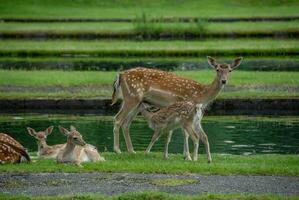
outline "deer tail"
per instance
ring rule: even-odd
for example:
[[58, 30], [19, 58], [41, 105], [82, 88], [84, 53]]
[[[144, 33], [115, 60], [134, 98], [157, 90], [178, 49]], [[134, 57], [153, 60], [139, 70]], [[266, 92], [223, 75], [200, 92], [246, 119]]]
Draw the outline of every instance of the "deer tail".
[[113, 84], [113, 88], [112, 101], [111, 105], [113, 105], [117, 102], [119, 90], [120, 82], [120, 74], [118, 74], [115, 79]]

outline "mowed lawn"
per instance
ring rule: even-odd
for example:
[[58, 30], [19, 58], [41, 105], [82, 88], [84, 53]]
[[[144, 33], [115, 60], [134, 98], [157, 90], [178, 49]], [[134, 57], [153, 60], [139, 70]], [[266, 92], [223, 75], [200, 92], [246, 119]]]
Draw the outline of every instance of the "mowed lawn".
[[255, 155], [249, 156], [212, 154], [213, 162], [211, 163], [207, 163], [206, 155], [199, 156], [199, 161], [195, 162], [186, 162], [181, 154], [170, 154], [170, 160], [163, 160], [163, 153], [151, 153], [145, 156], [143, 152], [139, 152], [136, 154], [130, 154], [126, 153], [118, 154], [106, 152], [101, 154], [105, 157], [106, 162], [94, 163], [83, 163], [83, 168], [80, 168], [75, 165], [67, 165], [57, 164], [55, 160], [43, 159], [38, 159], [30, 164], [24, 163], [17, 165], [10, 164], [0, 165], [0, 173], [7, 172], [72, 172], [118, 172], [153, 173], [179, 174], [194, 173], [210, 175], [214, 174], [225, 175], [236, 175], [240, 174], [245, 175], [271, 175], [294, 176], [299, 176], [299, 157], [295, 155], [279, 155], [275, 154], [267, 155]]
[[[116, 76], [117, 72], [85, 71], [59, 71], [55, 70], [51, 71], [43, 70], [44, 71], [4, 70], [0, 70], [0, 86], [3, 91], [6, 87], [10, 88], [10, 91], [0, 92], [0, 98], [6, 98], [10, 99], [17, 98], [34, 98], [38, 97], [47, 98], [72, 98], [83, 97], [87, 98], [100, 97], [110, 97], [112, 92], [112, 84]], [[236, 91], [226, 91], [220, 93], [220, 98], [252, 98], [265, 97], [269, 98], [282, 97], [298, 97], [299, 93], [295, 91], [291, 92], [287, 88], [295, 88], [299, 86], [299, 72], [266, 72], [242, 71], [234, 70], [230, 76], [228, 86], [240, 87], [244, 87], [244, 90]], [[185, 71], [175, 71], [176, 74], [199, 82], [205, 84], [211, 83], [216, 75], [212, 68], [211, 70]], [[47, 91], [47, 87], [60, 87], [60, 92]], [[68, 91], [68, 89], [73, 87], [83, 88], [77, 92]], [[267, 91], [257, 89], [264, 86], [271, 88]], [[14, 87], [24, 88], [17, 91], [13, 90]], [[275, 89], [275, 88], [283, 87], [282, 91]], [[34, 88], [43, 88], [41, 91]]]
[[258, 39], [238, 39], [234, 40], [228, 39], [219, 40], [216, 39], [197, 41], [182, 41], [178, 40], [174, 41], [136, 41], [114, 40], [99, 40], [95, 41], [73, 40], [48, 40], [44, 41], [20, 40], [0, 40], [0, 51], [12, 51], [16, 50], [29, 51], [75, 51], [87, 51], [102, 51], [109, 50], [111, 51], [118, 50], [151, 51], [157, 50], [166, 51], [180, 51], [197, 50], [201, 51], [210, 50], [243, 50], [244, 52], [247, 50], [252, 50], [269, 51], [291, 49], [299, 50], [299, 40], [292, 39], [288, 40]]
[[151, 17], [179, 17], [183, 16], [190, 17], [236, 17], [269, 16], [294, 16], [298, 15], [299, 6], [299, 2], [295, 0], [284, 1], [278, 0], [263, 1], [257, 0], [246, 1], [230, 0], [214, 0], [213, 2], [206, 0], [199, 1], [195, 0], [175, 1], [175, 3], [171, 0], [145, 0], [141, 1], [127, 0], [118, 0], [114, 1], [106, 0], [88, 0], [83, 3], [80, 1], [64, 0], [66, 1], [52, 0], [46, 0], [42, 1], [36, 0], [27, 1], [19, 0], [12, 0], [8, 1], [2, 1], [0, 5], [0, 17], [11, 18], [133, 18], [146, 12]]
[[[194, 33], [241, 33], [245, 34], [258, 33], [284, 32], [299, 31], [299, 20], [283, 22], [238, 22], [230, 23], [226, 22], [220, 23], [211, 23], [205, 22], [200, 24], [196, 23], [146, 23], [140, 25], [147, 27], [149, 32], [181, 33], [183, 32]], [[0, 33], [7, 33], [15, 34], [22, 33], [32, 33], [36, 32], [51, 33], [74, 34], [95, 33], [116, 34], [129, 33], [137, 33], [142, 30], [138, 30], [138, 24], [134, 23], [108, 22], [90, 22], [72, 23], [66, 22], [44, 23], [28, 23], [12, 22], [10, 23], [4, 23], [0, 24]]]

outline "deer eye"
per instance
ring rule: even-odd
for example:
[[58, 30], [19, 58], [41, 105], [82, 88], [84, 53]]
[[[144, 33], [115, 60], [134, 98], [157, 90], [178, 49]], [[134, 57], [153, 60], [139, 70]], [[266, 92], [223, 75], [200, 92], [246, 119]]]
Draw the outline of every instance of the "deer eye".
[[221, 70], [217, 68], [216, 71], [219, 72]]

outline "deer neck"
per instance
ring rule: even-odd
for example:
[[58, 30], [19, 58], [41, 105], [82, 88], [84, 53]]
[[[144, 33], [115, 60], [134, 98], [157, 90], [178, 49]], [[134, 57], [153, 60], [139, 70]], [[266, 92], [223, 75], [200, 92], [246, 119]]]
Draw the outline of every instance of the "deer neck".
[[75, 144], [68, 139], [67, 142], [65, 149], [64, 155], [70, 154], [73, 153], [76, 146], [76, 144]]
[[223, 87], [224, 85], [220, 83], [220, 76], [216, 75], [215, 79], [214, 80], [211, 84], [205, 86], [205, 89], [201, 96], [204, 104], [207, 104], [215, 99]]
[[49, 147], [46, 142], [47, 141], [40, 141], [36, 142], [38, 143], [38, 152], [40, 152], [44, 151], [44, 150], [49, 148]]

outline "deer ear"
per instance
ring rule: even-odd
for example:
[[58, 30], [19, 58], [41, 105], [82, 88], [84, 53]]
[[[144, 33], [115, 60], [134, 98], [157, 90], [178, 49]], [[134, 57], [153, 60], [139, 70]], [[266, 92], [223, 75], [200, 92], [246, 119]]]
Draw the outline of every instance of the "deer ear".
[[59, 126], [59, 128], [60, 132], [66, 136], [68, 136], [70, 132], [68, 130], [61, 126]]
[[27, 130], [30, 135], [34, 137], [37, 137], [36, 132], [33, 128], [27, 127]]
[[48, 127], [45, 131], [46, 135], [50, 135], [52, 133], [54, 126], [52, 126]]
[[71, 131], [75, 131], [77, 129], [75, 127], [71, 125], [70, 128]]
[[216, 61], [217, 60], [212, 57], [208, 56], [207, 55], [207, 60], [210, 66], [214, 67], [212, 68], [217, 68], [217, 64], [218, 65]]
[[232, 69], [234, 69], [238, 67], [241, 63], [243, 58], [241, 57], [239, 57], [234, 60], [232, 65], [231, 66]]

